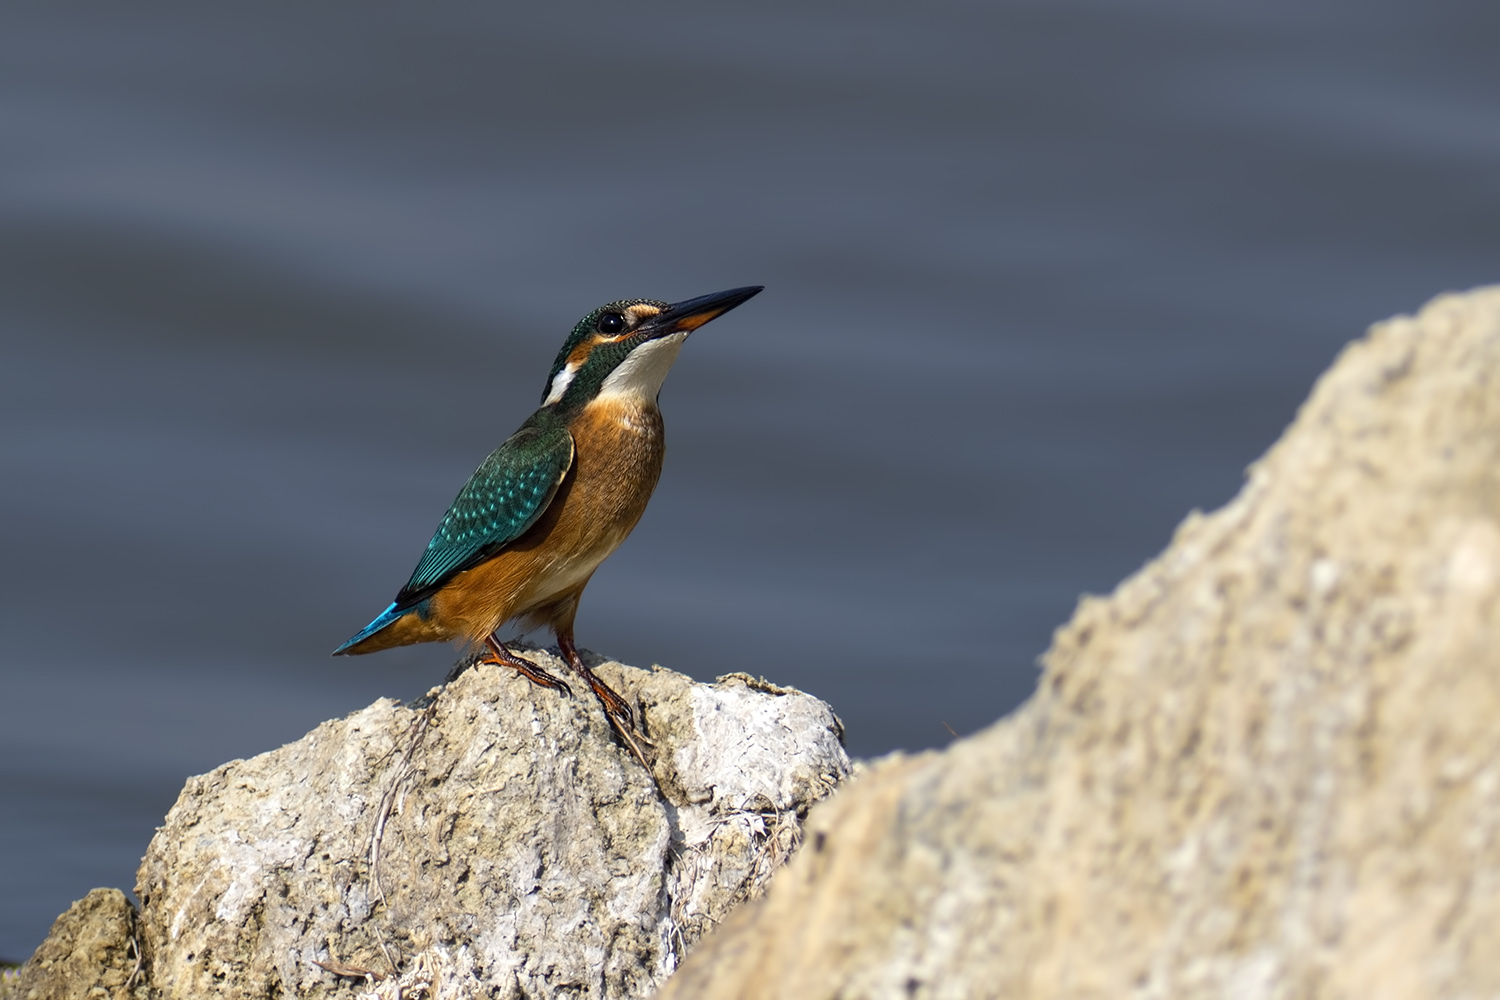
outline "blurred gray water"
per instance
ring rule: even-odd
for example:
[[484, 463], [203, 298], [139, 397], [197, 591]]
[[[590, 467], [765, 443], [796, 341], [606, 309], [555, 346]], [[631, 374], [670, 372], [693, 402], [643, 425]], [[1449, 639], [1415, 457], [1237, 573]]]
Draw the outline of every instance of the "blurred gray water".
[[1490, 2], [1259, 3], [1071, 0], [1059, 3], [466, 4], [10, 5], [0, 16], [0, 672], [0, 957], [24, 958], [65, 906], [95, 884], [129, 887], [146, 842], [186, 776], [273, 747], [384, 695], [410, 699], [441, 679], [453, 653], [431, 646], [336, 661], [327, 654], [389, 602], [463, 479], [536, 405], [551, 357], [578, 315], [616, 296], [678, 298], [758, 282], [767, 292], [693, 338], [664, 389], [668, 466], [645, 521], [588, 588], [577, 626], [581, 644], [639, 664], [658, 662], [703, 678], [741, 669], [809, 690], [836, 706], [855, 754], [939, 746], [1006, 713], [1033, 688], [1037, 657], [1082, 592], [1104, 592], [1160, 549], [1186, 511], [1225, 503], [1342, 344], [1371, 321], [1500, 275], [1500, 8]]

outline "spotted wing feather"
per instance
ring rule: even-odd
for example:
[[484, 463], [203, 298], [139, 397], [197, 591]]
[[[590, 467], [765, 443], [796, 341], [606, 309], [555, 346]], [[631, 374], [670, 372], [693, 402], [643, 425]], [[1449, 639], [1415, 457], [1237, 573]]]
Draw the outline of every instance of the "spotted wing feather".
[[396, 609], [414, 606], [441, 588], [453, 576], [489, 558], [525, 532], [545, 511], [573, 462], [574, 441], [564, 426], [544, 427], [528, 422], [484, 461], [461, 490], [439, 525], [415, 571], [396, 599]]

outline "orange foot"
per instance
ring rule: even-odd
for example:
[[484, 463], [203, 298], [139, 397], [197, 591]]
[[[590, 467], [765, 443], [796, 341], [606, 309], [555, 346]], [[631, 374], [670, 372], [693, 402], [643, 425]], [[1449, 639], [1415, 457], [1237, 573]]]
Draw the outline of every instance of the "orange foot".
[[484, 640], [489, 652], [476, 661], [475, 666], [484, 665], [502, 665], [512, 667], [534, 683], [572, 695], [572, 690], [567, 684], [544, 669], [510, 651], [506, 646], [491, 635]]
[[641, 746], [653, 747], [652, 742], [640, 732], [635, 723], [634, 713], [628, 703], [591, 670], [582, 660], [570, 635], [559, 634], [557, 638], [559, 651], [572, 670], [588, 683], [592, 690], [599, 699], [614, 730], [624, 744], [649, 772], [651, 767]]

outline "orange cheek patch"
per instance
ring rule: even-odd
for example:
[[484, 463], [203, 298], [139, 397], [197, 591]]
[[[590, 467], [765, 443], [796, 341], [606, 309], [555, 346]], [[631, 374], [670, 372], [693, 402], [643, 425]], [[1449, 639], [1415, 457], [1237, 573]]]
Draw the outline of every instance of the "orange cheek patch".
[[597, 345], [602, 339], [596, 336], [590, 340], [584, 342], [574, 349], [569, 356], [567, 365], [575, 370], [581, 368]]

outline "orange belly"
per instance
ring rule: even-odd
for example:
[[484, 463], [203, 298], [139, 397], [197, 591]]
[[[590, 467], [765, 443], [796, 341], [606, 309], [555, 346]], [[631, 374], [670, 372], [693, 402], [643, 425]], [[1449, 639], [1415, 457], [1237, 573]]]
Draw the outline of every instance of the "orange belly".
[[630, 405], [617, 402], [594, 402], [569, 424], [575, 443], [574, 463], [542, 517], [524, 534], [491, 559], [457, 575], [431, 598], [429, 623], [443, 637], [478, 643], [512, 619], [524, 618], [534, 625], [554, 625], [554, 609], [565, 606], [571, 623], [571, 598], [578, 596], [599, 564], [618, 547], [642, 516], [659, 477], [665, 450], [661, 416], [654, 404]]

